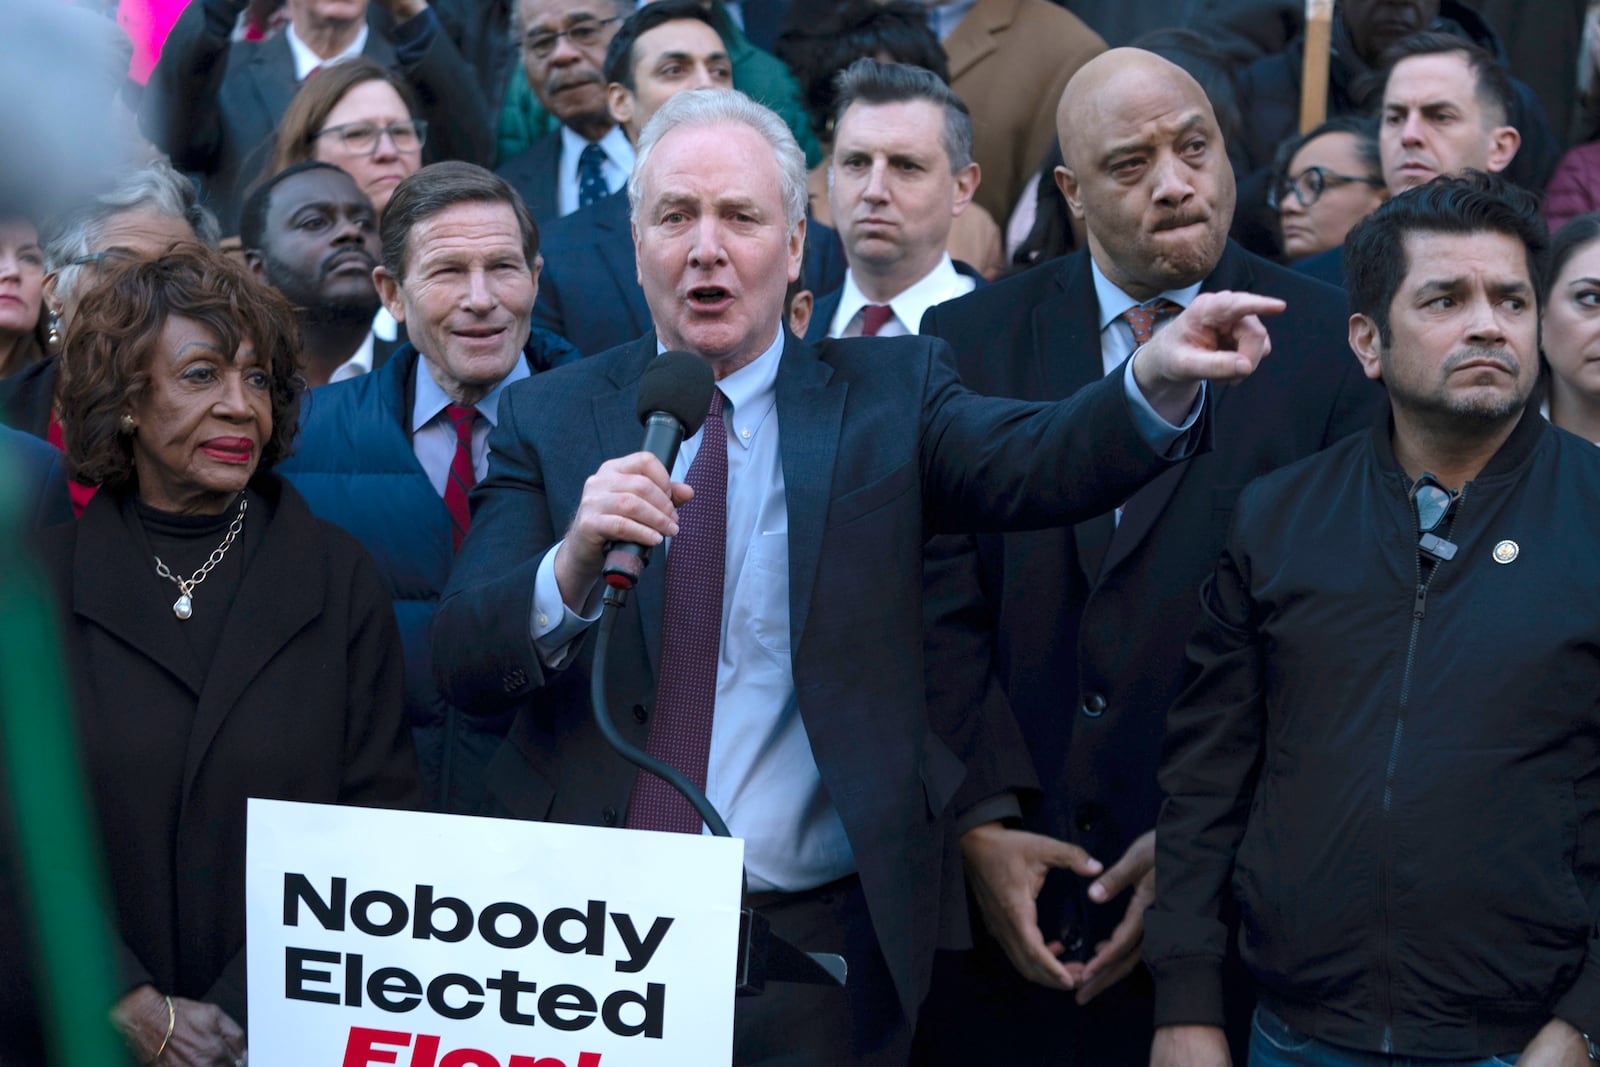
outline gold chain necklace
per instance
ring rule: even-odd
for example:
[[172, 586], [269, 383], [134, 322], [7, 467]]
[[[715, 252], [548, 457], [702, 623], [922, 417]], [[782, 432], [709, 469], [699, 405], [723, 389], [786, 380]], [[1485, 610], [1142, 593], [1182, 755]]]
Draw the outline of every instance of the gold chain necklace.
[[179, 587], [181, 596], [172, 604], [172, 611], [179, 620], [187, 620], [193, 615], [192, 592], [222, 559], [236, 539], [241, 530], [247, 506], [247, 499], [241, 495], [240, 507], [223, 540], [199, 569], [186, 580], [174, 575], [158, 556], [154, 557], [158, 576], [172, 581]]

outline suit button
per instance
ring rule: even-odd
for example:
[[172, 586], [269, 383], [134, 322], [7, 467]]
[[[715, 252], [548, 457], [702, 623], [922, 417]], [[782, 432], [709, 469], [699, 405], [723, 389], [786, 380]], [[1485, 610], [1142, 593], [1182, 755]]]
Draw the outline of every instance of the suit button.
[[528, 677], [525, 671], [520, 668], [516, 668], [506, 673], [503, 679], [503, 690], [507, 693], [514, 693], [525, 687], [528, 682]]
[[1085, 833], [1091, 832], [1098, 824], [1097, 812], [1092, 805], [1085, 804], [1079, 807], [1076, 814], [1075, 825], [1078, 831]]
[[637, 722], [642, 724], [648, 722], [649, 714], [643, 705], [635, 704], [632, 709], [633, 716]]
[[1081, 954], [1085, 946], [1085, 940], [1080, 930], [1074, 925], [1069, 925], [1062, 930], [1061, 941], [1065, 947], [1064, 954], [1070, 957]]
[[608, 806], [602, 810], [601, 816], [603, 823], [608, 826], [616, 825], [617, 819], [617, 813], [615, 808]]
[[1090, 693], [1084, 698], [1081, 708], [1082, 713], [1088, 717], [1097, 718], [1104, 714], [1107, 707], [1106, 697], [1098, 693]]

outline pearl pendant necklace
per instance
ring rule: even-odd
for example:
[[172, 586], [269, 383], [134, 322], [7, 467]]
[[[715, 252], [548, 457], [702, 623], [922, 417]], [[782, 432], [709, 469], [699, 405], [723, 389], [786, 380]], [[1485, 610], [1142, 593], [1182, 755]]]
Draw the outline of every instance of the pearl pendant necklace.
[[159, 557], [154, 557], [157, 575], [173, 582], [179, 587], [180, 595], [172, 606], [173, 613], [179, 621], [187, 620], [193, 616], [192, 592], [222, 559], [236, 539], [241, 530], [248, 502], [241, 493], [239, 510], [229, 527], [223, 540], [198, 570], [186, 580], [174, 575]]

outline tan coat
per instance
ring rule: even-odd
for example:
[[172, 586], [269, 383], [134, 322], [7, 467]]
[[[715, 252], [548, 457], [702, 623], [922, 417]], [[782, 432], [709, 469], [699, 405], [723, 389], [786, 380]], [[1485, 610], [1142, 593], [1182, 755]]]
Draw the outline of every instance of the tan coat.
[[1037, 171], [1056, 136], [1055, 114], [1059, 98], [1069, 79], [1084, 63], [1106, 49], [1103, 40], [1073, 14], [1047, 0], [979, 0], [944, 43], [948, 58], [952, 89], [969, 105], [974, 121], [974, 155], [983, 175], [975, 199], [1003, 228], [1028, 179]]

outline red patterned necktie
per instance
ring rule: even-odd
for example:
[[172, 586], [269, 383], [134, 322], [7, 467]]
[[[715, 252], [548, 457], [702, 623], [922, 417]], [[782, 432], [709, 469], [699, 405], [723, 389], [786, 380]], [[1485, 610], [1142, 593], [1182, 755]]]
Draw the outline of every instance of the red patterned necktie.
[[452, 520], [454, 549], [458, 551], [470, 525], [468, 495], [477, 480], [472, 455], [472, 433], [479, 414], [475, 407], [451, 404], [446, 407], [446, 416], [454, 426], [457, 442], [456, 451], [452, 461], [444, 493], [444, 501]]
[[1136, 347], [1146, 344], [1152, 339], [1156, 325], [1178, 314], [1183, 310], [1182, 306], [1164, 297], [1160, 297], [1142, 304], [1136, 305], [1118, 316], [1128, 322], [1132, 330]]
[[[698, 450], [685, 479], [694, 490], [693, 499], [679, 510], [679, 531], [672, 539], [666, 563], [662, 646], [656, 704], [646, 746], [648, 754], [676, 768], [703, 790], [706, 785], [722, 627], [726, 537], [727, 439], [723, 416], [724, 397], [718, 389], [713, 394]], [[625, 824], [631, 828], [699, 834], [702, 818], [688, 801], [657, 776], [642, 771], [636, 777]]]
[[860, 313], [862, 321], [862, 327], [860, 336], [876, 336], [883, 327], [893, 316], [893, 310], [889, 305], [869, 304], [862, 307]]

